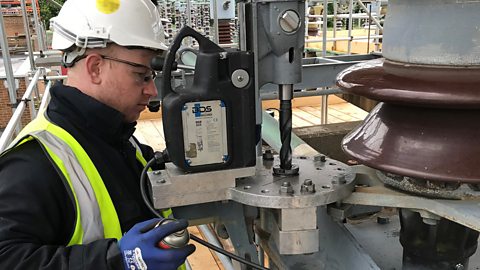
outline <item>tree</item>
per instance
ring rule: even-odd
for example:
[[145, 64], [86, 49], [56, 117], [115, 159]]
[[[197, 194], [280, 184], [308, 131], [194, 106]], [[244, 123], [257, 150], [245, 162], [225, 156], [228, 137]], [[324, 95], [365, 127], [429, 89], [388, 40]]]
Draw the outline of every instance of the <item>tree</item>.
[[49, 20], [53, 17], [57, 16], [60, 10], [61, 6], [67, 0], [39, 0], [40, 12], [44, 25], [48, 28], [49, 22]]

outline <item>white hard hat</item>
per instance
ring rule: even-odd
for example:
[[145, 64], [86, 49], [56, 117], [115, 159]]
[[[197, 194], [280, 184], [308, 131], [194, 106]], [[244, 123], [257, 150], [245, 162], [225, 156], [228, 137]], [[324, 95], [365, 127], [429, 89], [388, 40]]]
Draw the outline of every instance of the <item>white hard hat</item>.
[[51, 24], [54, 31], [52, 43], [52, 48], [57, 50], [68, 51], [73, 49], [100, 48], [105, 47], [110, 41], [121, 46], [142, 47], [157, 50], [167, 50], [165, 43], [165, 36], [163, 28], [157, 8], [150, 0], [67, 0], [64, 4], [57, 17], [51, 18]]

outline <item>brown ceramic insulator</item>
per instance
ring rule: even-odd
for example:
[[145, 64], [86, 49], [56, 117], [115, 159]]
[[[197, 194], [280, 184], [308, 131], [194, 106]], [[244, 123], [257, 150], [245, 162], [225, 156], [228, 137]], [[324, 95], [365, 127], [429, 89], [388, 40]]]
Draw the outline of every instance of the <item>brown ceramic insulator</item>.
[[220, 44], [228, 44], [233, 42], [233, 35], [234, 27], [230, 20], [218, 20], [218, 30], [219, 34], [218, 35]]
[[480, 120], [479, 111], [469, 110], [435, 109], [399, 106], [380, 102], [372, 111], [364, 122], [343, 139], [342, 146], [345, 152], [361, 163], [380, 170], [400, 175], [423, 179], [450, 182], [480, 183]]
[[337, 85], [347, 92], [384, 102], [411, 106], [468, 109], [480, 109], [480, 67], [464, 67], [426, 66], [397, 63], [382, 59], [376, 59], [351, 66], [341, 72], [337, 77]]

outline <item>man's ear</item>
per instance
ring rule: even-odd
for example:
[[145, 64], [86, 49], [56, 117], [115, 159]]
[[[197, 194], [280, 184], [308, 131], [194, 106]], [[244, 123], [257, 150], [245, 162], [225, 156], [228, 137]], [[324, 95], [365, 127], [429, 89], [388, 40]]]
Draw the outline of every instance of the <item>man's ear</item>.
[[100, 84], [102, 81], [101, 73], [104, 67], [102, 67], [103, 61], [102, 57], [100, 55], [96, 54], [91, 54], [86, 57], [85, 61], [86, 69], [88, 75], [91, 82], [92, 83], [96, 84]]

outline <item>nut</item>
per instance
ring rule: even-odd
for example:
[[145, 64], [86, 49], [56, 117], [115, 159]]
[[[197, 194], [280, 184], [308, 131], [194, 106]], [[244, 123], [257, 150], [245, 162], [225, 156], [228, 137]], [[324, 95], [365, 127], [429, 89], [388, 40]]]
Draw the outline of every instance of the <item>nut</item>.
[[346, 183], [345, 175], [344, 174], [340, 174], [342, 175], [335, 176], [333, 180], [332, 179], [332, 184], [337, 184], [341, 185]]
[[160, 179], [155, 181], [157, 185], [158, 184], [165, 184], [166, 182], [166, 180], [164, 179]]
[[311, 179], [306, 179], [302, 185], [301, 186], [301, 193], [314, 193], [316, 192], [315, 187], [315, 185]]
[[294, 192], [293, 188], [290, 182], [283, 182], [280, 188], [279, 192], [285, 194], [293, 194]]
[[262, 156], [263, 160], [273, 160], [274, 158], [274, 156], [271, 150], [266, 150], [263, 154]]

